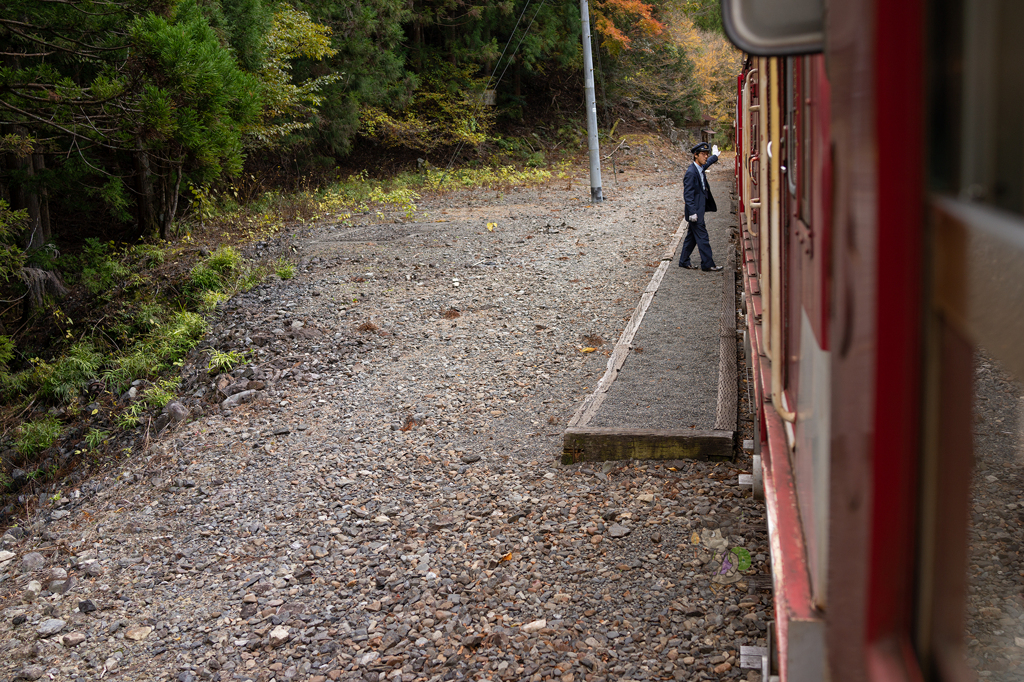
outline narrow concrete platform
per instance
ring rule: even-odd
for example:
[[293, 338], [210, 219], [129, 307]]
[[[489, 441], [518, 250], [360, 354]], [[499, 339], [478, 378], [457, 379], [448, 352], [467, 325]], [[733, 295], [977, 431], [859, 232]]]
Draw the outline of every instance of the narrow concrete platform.
[[[593, 391], [578, 408], [564, 434], [562, 463], [630, 459], [732, 458], [734, 452], [737, 412], [735, 281], [735, 249], [729, 238], [735, 219], [729, 187], [732, 165], [709, 174], [721, 211], [705, 216], [716, 263], [725, 267], [720, 273], [681, 269], [677, 263], [688, 224], [681, 222], [609, 359], [606, 372]], [[700, 257], [695, 249], [690, 261], [698, 266]]]

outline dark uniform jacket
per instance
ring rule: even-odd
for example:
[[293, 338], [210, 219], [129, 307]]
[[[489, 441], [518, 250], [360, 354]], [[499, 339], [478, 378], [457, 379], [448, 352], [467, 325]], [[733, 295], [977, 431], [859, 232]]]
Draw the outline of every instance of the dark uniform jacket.
[[703, 192], [695, 161], [691, 163], [685, 172], [683, 181], [684, 187], [685, 216], [698, 215], [698, 221], [703, 221], [705, 211], [716, 212], [717, 206], [711, 192], [707, 179], [706, 172], [709, 167], [718, 161], [718, 156], [710, 156], [702, 169], [705, 173]]

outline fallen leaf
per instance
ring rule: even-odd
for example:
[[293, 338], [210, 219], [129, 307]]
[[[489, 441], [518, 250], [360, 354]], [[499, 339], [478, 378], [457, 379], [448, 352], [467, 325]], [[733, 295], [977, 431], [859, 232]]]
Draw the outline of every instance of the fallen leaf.
[[496, 228], [497, 224], [493, 222], [489, 222], [486, 226], [488, 231], [492, 231]]
[[593, 352], [597, 349], [593, 347], [588, 347], [584, 348], [581, 348], [580, 351], [582, 353], [591, 353]]
[[751, 558], [748, 550], [738, 547], [734, 547], [729, 550], [737, 556], [737, 570], [742, 571], [748, 570], [751, 566]]

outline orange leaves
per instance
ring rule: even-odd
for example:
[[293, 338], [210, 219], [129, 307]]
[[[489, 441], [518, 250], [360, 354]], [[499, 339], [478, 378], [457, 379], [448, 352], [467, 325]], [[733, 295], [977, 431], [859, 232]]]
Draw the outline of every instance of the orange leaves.
[[590, 6], [595, 29], [603, 36], [602, 46], [613, 56], [624, 50], [629, 49], [633, 38], [638, 37], [660, 35], [666, 27], [652, 16], [653, 6], [639, 0], [595, 0]]
[[732, 118], [735, 101], [735, 79], [741, 65], [741, 53], [721, 34], [700, 29], [689, 16], [683, 13], [673, 13], [669, 15], [670, 39], [684, 50], [694, 66], [693, 77], [701, 91], [700, 102], [703, 113], [709, 116], [717, 125], [725, 127]]
[[603, 43], [610, 53], [615, 54], [620, 51], [628, 48], [631, 41], [629, 37], [619, 30], [608, 16], [595, 12], [594, 23], [595, 28], [604, 38]]

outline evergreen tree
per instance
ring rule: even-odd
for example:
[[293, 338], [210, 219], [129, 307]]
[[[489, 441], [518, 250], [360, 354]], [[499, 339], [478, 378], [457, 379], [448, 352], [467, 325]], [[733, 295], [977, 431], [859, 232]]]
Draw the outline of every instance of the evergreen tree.
[[407, 3], [400, 0], [327, 0], [323, 2], [296, 2], [297, 7], [309, 13], [312, 19], [330, 29], [332, 54], [321, 60], [302, 58], [294, 60], [293, 78], [301, 82], [318, 77], [333, 74], [337, 79], [319, 90], [320, 104], [311, 117], [311, 127], [292, 136], [288, 141], [291, 145], [303, 148], [312, 156], [324, 155], [339, 156], [348, 152], [359, 125], [360, 110], [364, 106], [388, 102], [400, 107], [408, 101], [416, 84], [415, 78], [405, 70], [405, 35], [401, 27], [409, 15]]
[[698, 29], [717, 33], [723, 36], [725, 35], [721, 12], [721, 0], [684, 0], [683, 10], [691, 19]]
[[136, 233], [167, 236], [177, 213], [177, 200], [184, 183], [205, 184], [241, 170], [244, 137], [264, 144], [305, 125], [320, 100], [319, 90], [340, 77], [329, 74], [296, 82], [291, 79], [290, 63], [300, 57], [310, 66], [331, 52], [327, 29], [312, 22], [306, 14], [281, 5], [275, 14], [263, 0], [213, 0], [201, 5], [195, 0], [82, 0], [72, 3], [55, 0], [11, 0], [0, 8], [0, 133], [0, 198], [30, 215], [24, 246], [36, 249], [50, 238], [48, 198], [76, 193], [79, 200], [91, 198], [107, 208], [116, 220], [134, 223]]
[[144, 232], [158, 231], [161, 237], [166, 238], [176, 212], [181, 185], [186, 176], [195, 184], [206, 184], [225, 173], [232, 174], [242, 169], [242, 130], [256, 120], [260, 110], [259, 85], [254, 76], [241, 70], [231, 53], [222, 45], [194, 0], [183, 0], [166, 19], [153, 13], [138, 18], [134, 23], [131, 36], [135, 51], [131, 59], [147, 67], [131, 99], [130, 123], [117, 135], [122, 145], [131, 147], [135, 163], [139, 224]]

